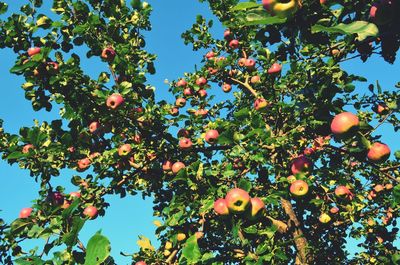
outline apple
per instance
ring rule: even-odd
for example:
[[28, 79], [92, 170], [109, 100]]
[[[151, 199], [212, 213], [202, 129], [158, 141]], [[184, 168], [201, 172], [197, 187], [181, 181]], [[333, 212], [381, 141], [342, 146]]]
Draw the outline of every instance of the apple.
[[101, 54], [101, 58], [105, 60], [105, 61], [112, 62], [114, 59], [116, 55], [116, 53], [114, 49], [110, 47], [106, 47], [108, 48], [104, 48]]
[[255, 220], [258, 219], [258, 218], [265, 209], [265, 205], [263, 201], [259, 198], [255, 197], [257, 198], [251, 198], [250, 200], [251, 210], [249, 216], [248, 214], [248, 218], [251, 220]]
[[198, 86], [202, 86], [206, 85], [208, 81], [207, 80], [207, 79], [203, 77], [199, 77], [196, 81], [196, 83]]
[[316, 149], [308, 147], [304, 149], [303, 154], [306, 155], [310, 155], [314, 154], [315, 150]]
[[291, 175], [287, 177], [287, 181], [291, 184], [295, 181], [297, 180], [295, 176], [293, 175]]
[[55, 192], [51, 194], [50, 198], [53, 203], [57, 205], [63, 205], [64, 201], [64, 197], [62, 193], [58, 192]]
[[339, 212], [339, 208], [335, 207], [333, 207], [330, 209], [330, 213], [335, 214]]
[[106, 101], [107, 108], [108, 107], [112, 109], [115, 109], [119, 107], [120, 105], [124, 103], [124, 99], [121, 95], [117, 93], [114, 93], [108, 97]]
[[139, 144], [142, 142], [142, 138], [140, 134], [135, 134], [132, 139], [134, 143]]
[[187, 81], [184, 79], [180, 79], [176, 84], [177, 87], [183, 87], [187, 86]]
[[334, 193], [335, 193], [336, 196], [340, 198], [350, 199], [350, 201], [353, 197], [355, 195], [350, 191], [348, 187], [341, 185], [339, 186], [337, 186]]
[[196, 239], [200, 239], [204, 237], [204, 232], [200, 231], [196, 231], [198, 232], [195, 232], [195, 235]]
[[393, 184], [389, 183], [385, 185], [385, 189], [387, 190], [391, 190], [393, 188]]
[[268, 70], [267, 73], [272, 75], [279, 74], [281, 72], [282, 68], [283, 67], [279, 64], [278, 63], [274, 63]]
[[118, 149], [118, 155], [124, 157], [128, 155], [131, 151], [132, 149], [130, 144], [125, 144], [121, 146]]
[[208, 70], [211, 75], [215, 75], [219, 70], [216, 68], [209, 67]]
[[171, 242], [169, 241], [168, 240], [165, 244], [165, 247], [164, 248], [168, 250], [172, 249], [173, 246]]
[[193, 144], [191, 140], [189, 138], [183, 137], [185, 138], [180, 139], [179, 144], [180, 148], [186, 150], [186, 149], [190, 149], [191, 148]]
[[290, 186], [290, 192], [294, 195], [299, 197], [302, 196], [306, 195], [308, 193], [309, 187], [307, 183], [305, 181], [301, 180], [295, 180]]
[[222, 87], [223, 92], [228, 93], [232, 90], [232, 88], [231, 84], [225, 83], [224, 83]]
[[232, 39], [229, 43], [229, 47], [233, 49], [237, 49], [239, 46], [239, 41], [235, 39], [233, 41]]
[[255, 110], [260, 111], [267, 109], [265, 108], [270, 104], [263, 98], [259, 98], [255, 100], [254, 105]]
[[196, 110], [194, 114], [197, 116], [202, 116], [204, 119], [208, 114], [208, 110], [206, 109], [199, 109], [197, 110]]
[[216, 143], [219, 136], [219, 132], [216, 130], [210, 130], [206, 132], [205, 137], [205, 141], [210, 144], [212, 144]]
[[136, 265], [147, 265], [146, 262], [142, 261], [139, 261], [134, 264]]
[[246, 59], [244, 64], [247, 69], [252, 70], [255, 68], [256, 63], [254, 59]]
[[95, 219], [97, 217], [98, 213], [98, 211], [96, 207], [92, 206], [89, 206], [84, 209], [83, 214], [91, 219]]
[[226, 200], [223, 198], [218, 198], [214, 203], [214, 210], [216, 214], [220, 215], [225, 216], [229, 215], [229, 211]]
[[260, 83], [260, 76], [256, 75], [254, 76], [252, 76], [250, 80], [251, 83], [254, 84]]
[[385, 115], [389, 112], [389, 108], [384, 104], [382, 103], [377, 104], [379, 105], [374, 106], [373, 110], [378, 114], [381, 115]]
[[320, 4], [323, 5], [325, 5], [328, 0], [320, 0]]
[[360, 122], [357, 116], [349, 112], [344, 112], [335, 116], [331, 123], [330, 127], [333, 134], [338, 137], [346, 136], [350, 136], [356, 129], [357, 131]]
[[74, 199], [75, 198], [80, 198], [81, 196], [80, 192], [72, 192], [68, 195], [70, 195], [70, 197]]
[[240, 213], [244, 212], [249, 205], [250, 203], [250, 197], [248, 193], [244, 190], [239, 188], [234, 188], [229, 191], [226, 195], [225, 199], [229, 210], [233, 212], [234, 213]]
[[377, 194], [378, 193], [384, 190], [386, 188], [382, 185], [380, 184], [376, 184], [378, 185], [375, 185], [374, 190]]
[[223, 37], [224, 35], [224, 39], [230, 39], [232, 36], [232, 32], [228, 29], [227, 28], [224, 32]]
[[78, 161], [78, 169], [80, 170], [84, 170], [88, 168], [90, 166], [91, 162], [89, 158], [85, 158]]
[[186, 234], [182, 233], [178, 233], [177, 236], [177, 241], [180, 242], [186, 239]]
[[372, 162], [376, 163], [380, 163], [384, 162], [389, 158], [391, 151], [389, 147], [385, 144], [377, 142], [376, 142], [372, 144], [367, 154], [368, 159]]
[[47, 62], [46, 70], [49, 71], [58, 72], [59, 68], [59, 64], [55, 62]]
[[304, 173], [308, 173], [312, 170], [313, 166], [313, 164], [308, 158], [303, 155], [301, 155], [293, 160], [292, 162], [291, 169], [292, 174]]
[[326, 213], [324, 213], [320, 215], [319, 220], [321, 223], [325, 224], [331, 221], [331, 217]]
[[32, 47], [27, 50], [28, 56], [32, 57], [33, 56], [40, 53], [41, 52], [41, 48], [39, 47]]
[[290, 16], [294, 15], [301, 6], [301, 1], [299, 0], [263, 0], [262, 3], [264, 8], [273, 15], [275, 15], [281, 18], [286, 18]]
[[29, 153], [30, 150], [34, 150], [35, 149], [33, 145], [31, 144], [27, 144], [23, 147], [22, 152], [22, 153], [26, 154]]
[[89, 126], [89, 132], [95, 134], [93, 133], [98, 133], [100, 128], [101, 128], [101, 126], [99, 122], [96, 121], [92, 122]]
[[204, 89], [200, 89], [198, 92], [200, 98], [205, 98], [207, 95], [207, 91]]
[[31, 208], [24, 208], [20, 211], [19, 215], [19, 219], [20, 218], [24, 219], [29, 217], [31, 214], [33, 209]]
[[246, 63], [246, 58], [241, 58], [238, 60], [238, 64], [240, 67], [244, 67]]
[[395, 12], [395, 4], [396, 0], [379, 0], [381, 1], [377, 1], [371, 6], [369, 14], [372, 21], [374, 23], [378, 25], [383, 25], [387, 24], [392, 21], [396, 13]]
[[212, 51], [211, 51], [207, 52], [208, 53], [204, 56], [209, 60], [215, 57], [215, 53]]
[[168, 160], [166, 161], [164, 161], [162, 165], [162, 167], [163, 171], [171, 171], [172, 169], [172, 162]]
[[193, 95], [192, 89], [190, 88], [185, 88], [183, 92], [183, 93], [185, 96], [189, 96]]
[[172, 116], [176, 116], [179, 115], [179, 109], [176, 107], [174, 107], [170, 109], [170, 113]]
[[175, 162], [172, 166], [172, 168], [171, 169], [174, 174], [176, 174], [181, 170], [185, 168], [185, 164], [181, 162]]
[[186, 99], [182, 98], [177, 98], [175, 104], [177, 107], [184, 107], [186, 104]]

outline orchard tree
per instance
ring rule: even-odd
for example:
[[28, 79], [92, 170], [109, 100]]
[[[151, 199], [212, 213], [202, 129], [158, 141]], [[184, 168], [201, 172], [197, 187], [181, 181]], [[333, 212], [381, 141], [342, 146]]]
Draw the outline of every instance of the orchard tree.
[[[145, 236], [139, 240], [140, 251], [131, 255], [133, 264], [395, 264], [400, 262], [397, 221], [400, 199], [400, 152], [391, 149], [388, 139], [379, 134], [383, 124], [397, 131], [400, 125], [398, 118], [399, 84], [385, 90], [378, 84], [368, 84], [366, 78], [346, 72], [340, 63], [360, 59], [366, 63], [373, 53], [389, 63], [394, 63], [400, 40], [400, 4], [397, 0], [365, 1], [330, 1], [270, 0], [243, 2], [236, 0], [207, 0], [212, 12], [226, 28], [223, 36], [212, 36], [209, 30], [214, 24], [199, 15], [193, 27], [182, 34], [185, 43], [204, 54], [201, 66], [170, 83], [170, 90], [176, 98], [175, 102], [156, 101], [154, 89], [145, 79], [155, 72], [153, 62], [157, 56], [144, 51], [143, 31], [151, 29], [149, 18], [152, 8], [148, 3], [134, 0], [127, 4], [124, 0], [53, 0], [51, 11], [43, 9], [41, 0], [31, 0], [21, 7], [20, 12], [0, 20], [0, 47], [12, 49], [17, 54], [11, 73], [23, 76], [26, 80], [22, 87], [34, 110], [60, 108], [60, 119], [21, 128], [19, 136], [0, 131], [2, 159], [28, 170], [38, 183], [38, 199], [20, 211], [18, 218], [9, 225], [2, 222], [0, 238], [1, 262], [7, 264], [114, 264], [108, 239], [99, 233], [95, 234], [85, 246], [78, 237], [85, 223], [106, 214], [108, 205], [104, 195], [124, 196], [139, 193], [154, 198], [154, 216], [160, 218], [155, 232], [161, 244], [157, 250]], [[73, 51], [78, 45], [88, 49], [85, 61], [95, 57], [102, 58], [104, 71], [94, 80], [81, 68], [81, 57]], [[67, 192], [62, 186], [52, 187], [52, 180], [65, 168], [78, 171], [70, 180], [77, 190]], [[47, 243], [32, 250], [22, 249], [21, 242], [43, 237]], [[360, 248], [351, 256], [346, 242], [354, 238]], [[0, 2], [0, 13], [7, 12], [7, 4]]]

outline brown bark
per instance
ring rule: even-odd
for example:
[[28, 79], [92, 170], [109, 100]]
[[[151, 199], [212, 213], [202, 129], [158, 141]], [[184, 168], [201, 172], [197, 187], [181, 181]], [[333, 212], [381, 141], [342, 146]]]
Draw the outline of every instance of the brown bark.
[[296, 264], [301, 265], [306, 265], [310, 264], [310, 258], [307, 252], [307, 245], [308, 247], [307, 239], [305, 238], [303, 233], [301, 229], [301, 225], [294, 211], [291, 203], [287, 200], [282, 198], [281, 200], [281, 204], [285, 212], [289, 217], [289, 228], [292, 232], [297, 251]]

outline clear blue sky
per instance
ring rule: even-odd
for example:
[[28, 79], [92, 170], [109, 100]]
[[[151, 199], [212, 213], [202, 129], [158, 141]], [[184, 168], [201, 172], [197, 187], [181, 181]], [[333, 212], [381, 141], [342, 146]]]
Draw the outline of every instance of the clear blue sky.
[[[168, 88], [164, 83], [165, 79], [173, 80], [194, 69], [194, 64], [199, 64], [203, 54], [192, 52], [190, 46], [184, 46], [180, 35], [194, 23], [197, 14], [202, 14], [208, 18], [212, 17], [207, 4], [201, 4], [196, 0], [148, 0], [154, 9], [152, 17], [153, 31], [146, 33], [147, 48], [150, 52], [158, 54], [158, 59], [156, 64], [157, 74], [149, 78], [149, 83], [156, 86], [159, 97], [173, 99], [167, 92]], [[123, 199], [109, 197], [110, 206], [105, 217], [88, 222], [81, 234], [84, 244], [98, 229], [102, 228], [105, 235], [110, 238], [112, 245], [112, 254], [118, 264], [128, 264], [130, 260], [119, 255], [120, 251], [130, 253], [138, 249], [136, 243], [139, 235], [145, 235], [155, 242], [152, 212], [151, 200], [143, 201], [139, 195], [135, 197], [127, 197]], [[46, 120], [58, 119], [58, 114], [56, 110], [49, 114], [45, 111], [33, 112], [30, 102], [24, 99], [24, 91], [19, 87], [24, 81], [20, 78], [10, 74], [9, 69], [14, 64], [15, 55], [9, 50], [0, 50], [0, 80], [2, 95], [2, 104], [0, 104], [0, 118], [5, 121], [5, 130], [16, 134], [21, 126], [33, 126], [33, 119]], [[0, 216], [9, 222], [16, 218], [21, 208], [29, 206], [31, 201], [37, 197], [37, 185], [27, 171], [19, 170], [18, 166], [9, 167], [5, 162], [0, 162], [0, 175], [1, 179], [0, 194]], [[386, 63], [382, 59], [374, 58], [367, 64], [363, 64], [358, 60], [347, 62], [344, 66], [349, 72], [365, 76], [372, 82], [378, 79], [384, 88], [393, 89], [394, 84], [400, 81], [399, 63], [392, 66]], [[391, 144], [392, 150], [400, 149], [399, 141], [394, 141], [395, 133], [387, 128], [379, 132], [386, 134], [383, 140]], [[65, 185], [67, 193], [74, 190], [69, 183], [70, 176], [76, 172], [65, 170], [56, 182]], [[90, 72], [94, 74], [105, 70], [105, 65], [98, 60], [84, 61], [85, 66], [90, 66]], [[5, 0], [10, 6], [10, 11], [15, 11], [18, 6], [26, 1], [19, 1]], [[222, 36], [223, 28], [216, 22], [212, 33]], [[361, 94], [366, 90], [367, 84], [356, 87]]]

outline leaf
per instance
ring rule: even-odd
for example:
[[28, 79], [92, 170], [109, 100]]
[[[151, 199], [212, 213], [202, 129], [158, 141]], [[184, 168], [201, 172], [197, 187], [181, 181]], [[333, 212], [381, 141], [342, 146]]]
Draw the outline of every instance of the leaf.
[[198, 264], [202, 256], [200, 250], [198, 246], [197, 239], [195, 235], [194, 235], [187, 239], [184, 247], [182, 250], [182, 256], [187, 259], [188, 264]]
[[287, 19], [285, 18], [280, 18], [276, 16], [270, 16], [267, 12], [263, 11], [261, 12], [251, 11], [246, 14], [244, 24], [249, 26], [252, 25], [266, 25], [281, 24], [285, 23]]
[[242, 108], [244, 109], [240, 109], [239, 111], [234, 112], [234, 117], [238, 119], [242, 119], [248, 117], [250, 114], [250, 109], [246, 108]]
[[6, 13], [8, 9], [8, 5], [6, 3], [0, 2], [0, 15], [5, 13], [5, 11]]
[[84, 264], [87, 265], [101, 264], [103, 262], [109, 257], [111, 248], [110, 246], [110, 242], [107, 237], [101, 235], [101, 231], [98, 231], [95, 235], [91, 237], [88, 243], [86, 251], [85, 262]]
[[36, 256], [25, 256], [27, 257], [22, 257], [15, 260], [14, 259], [15, 264], [22, 265], [40, 265], [45, 264], [45, 261], [44, 261], [40, 258]]
[[18, 159], [23, 157], [27, 157], [25, 156], [27, 155], [19, 151], [16, 151], [11, 153], [7, 156], [8, 161], [9, 160], [14, 159]]
[[20, 65], [15, 65], [10, 69], [10, 73], [17, 74], [21, 74], [27, 69], [35, 66], [39, 63], [32, 60], [24, 64]]
[[139, 241], [138, 239], [137, 243], [141, 249], [145, 251], [147, 250], [154, 251], [155, 249], [152, 245], [150, 239], [146, 238], [148, 237], [143, 236], [139, 236]]
[[254, 2], [241, 2], [243, 3], [238, 3], [237, 5], [232, 8], [231, 7], [231, 11], [239, 11], [253, 8], [257, 8], [263, 6], [260, 4], [258, 4]]
[[374, 37], [378, 36], [379, 32], [378, 28], [375, 24], [364, 21], [356, 21], [349, 24], [345, 24], [341, 23], [335, 26], [331, 27], [327, 27], [320, 24], [313, 25], [311, 29], [313, 33], [321, 32], [336, 33], [344, 34], [349, 35], [357, 34], [357, 38], [360, 42], [364, 40], [368, 37]]
[[11, 223], [11, 230], [13, 233], [18, 234], [20, 232], [26, 227], [33, 224], [31, 220], [27, 219], [16, 219], [15, 221]]
[[400, 184], [399, 184], [395, 186], [393, 190], [393, 195], [397, 204], [399, 204], [400, 202]]
[[86, 220], [81, 218], [78, 216], [74, 218], [72, 222], [72, 228], [70, 232], [65, 234], [62, 239], [63, 242], [68, 246], [72, 246], [76, 245], [78, 237], [78, 235], [84, 224]]
[[246, 179], [240, 179], [238, 183], [238, 187], [248, 192], [251, 190], [252, 186], [250, 181]]

